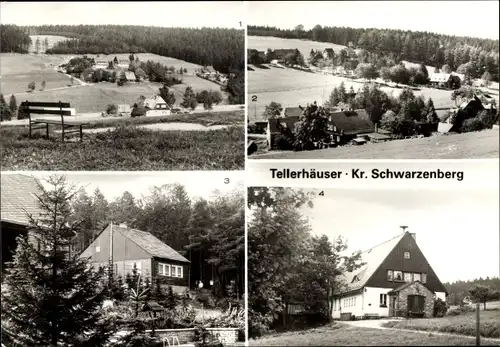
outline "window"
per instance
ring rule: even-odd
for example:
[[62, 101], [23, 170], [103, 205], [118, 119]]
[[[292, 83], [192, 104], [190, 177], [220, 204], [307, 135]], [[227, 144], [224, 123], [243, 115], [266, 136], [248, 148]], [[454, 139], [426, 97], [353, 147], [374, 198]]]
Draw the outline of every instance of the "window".
[[387, 307], [387, 294], [380, 294], [380, 307]]
[[413, 276], [414, 281], [421, 281], [421, 274], [419, 273], [414, 273]]
[[405, 271], [404, 276], [404, 281], [407, 282], [412, 282], [413, 280], [413, 278], [412, 273], [406, 273]]
[[403, 276], [402, 271], [394, 271], [394, 281], [403, 281]]
[[388, 270], [387, 273], [387, 280], [389, 281], [393, 281], [393, 270]]
[[410, 259], [410, 252], [406, 251], [405, 253], [404, 251], [404, 259]]
[[164, 276], [170, 276], [171, 272], [171, 268], [170, 265], [162, 263], [158, 263], [158, 274]]
[[421, 282], [424, 283], [426, 283], [426, 273], [422, 273], [422, 277], [421, 275], [422, 279]]
[[100, 246], [96, 246], [95, 248], [95, 252], [97, 253], [100, 252]]

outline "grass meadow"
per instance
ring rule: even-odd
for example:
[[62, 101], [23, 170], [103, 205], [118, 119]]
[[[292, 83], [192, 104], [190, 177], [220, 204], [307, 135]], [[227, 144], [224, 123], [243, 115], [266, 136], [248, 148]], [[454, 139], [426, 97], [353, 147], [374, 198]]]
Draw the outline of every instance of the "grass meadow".
[[[412, 330], [416, 330], [433, 332], [454, 333], [472, 336], [475, 336], [476, 332], [476, 313], [474, 312], [464, 314], [455, 316], [447, 316], [442, 318], [422, 319], [405, 320], [399, 321], [393, 321], [385, 323], [381, 326], [391, 328]], [[489, 338], [500, 338], [500, 310], [480, 311], [480, 332], [481, 336]]]
[[464, 159], [498, 158], [500, 154], [499, 148], [500, 144], [499, 130], [491, 129], [477, 132], [436, 136], [421, 138], [388, 141], [384, 143], [369, 143], [359, 146], [347, 146], [309, 151], [294, 152], [290, 151], [266, 151], [264, 147], [266, 142], [261, 136], [248, 136], [260, 146], [258, 154], [248, 157], [252, 159], [365, 159]]
[[[396, 331], [392, 329], [380, 329], [355, 327], [340, 323], [335, 323], [328, 326], [309, 330], [268, 335], [261, 338], [249, 341], [249, 346], [440, 346], [471, 346], [475, 345], [475, 339], [464, 336], [449, 336], [403, 331]], [[497, 345], [497, 342], [483, 340], [481, 345]]]
[[244, 126], [233, 126], [225, 129], [206, 131], [154, 131], [123, 125], [111, 131], [93, 134], [84, 134], [83, 142], [61, 142], [60, 134], [52, 133], [50, 139], [46, 139], [42, 131], [37, 132], [33, 139], [28, 138], [28, 128], [24, 126], [0, 128], [0, 144], [3, 150], [1, 160], [2, 170], [50, 170], [73, 171], [140, 170], [244, 170], [245, 151]]

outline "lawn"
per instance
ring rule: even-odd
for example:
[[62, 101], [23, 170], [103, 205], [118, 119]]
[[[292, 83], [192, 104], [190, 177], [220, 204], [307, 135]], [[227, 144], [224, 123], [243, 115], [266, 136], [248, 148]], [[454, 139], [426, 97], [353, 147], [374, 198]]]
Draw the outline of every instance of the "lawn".
[[[476, 313], [474, 312], [456, 316], [447, 316], [442, 318], [422, 319], [418, 319], [388, 322], [383, 324], [382, 326], [392, 328], [414, 330], [431, 331], [462, 334], [464, 335], [475, 336], [476, 332]], [[480, 332], [482, 337], [500, 338], [500, 310], [480, 311]]]
[[[54, 101], [69, 101], [72, 108], [76, 108], [77, 114], [82, 113], [89, 113], [105, 111], [108, 104], [132, 104], [138, 100], [140, 95], [148, 97], [157, 93], [162, 84], [148, 82], [127, 84], [123, 86], [119, 87], [114, 83], [102, 82], [97, 84], [85, 86], [78, 86], [57, 90], [38, 92], [25, 94], [16, 97], [18, 102], [27, 100], [30, 101], [43, 101], [47, 102]], [[172, 87], [176, 100], [176, 104], [182, 102], [183, 95], [187, 85], [183, 84]], [[217, 87], [215, 83], [207, 82]], [[198, 79], [204, 81], [200, 78], [196, 77]], [[198, 90], [194, 88], [195, 92]]]
[[[345, 345], [352, 346], [434, 346], [438, 345], [447, 346], [453, 345], [458, 346], [471, 345], [475, 345], [475, 339], [459, 336], [441, 336], [430, 333], [426, 334], [401, 331], [375, 329], [371, 328], [363, 328], [350, 326], [340, 323], [336, 323], [326, 327], [297, 332], [289, 332], [281, 334], [269, 335], [259, 339], [249, 341], [249, 346], [341, 346]], [[492, 341], [482, 341], [482, 345], [497, 345]]]
[[472, 132], [460, 134], [454, 134], [412, 139], [396, 140], [383, 143], [369, 143], [359, 146], [344, 146], [333, 148], [319, 150], [295, 152], [291, 151], [268, 151], [264, 154], [250, 156], [249, 159], [385, 159], [389, 158], [394, 159], [468, 159], [491, 158], [498, 158], [500, 154], [499, 147], [499, 131], [491, 129], [478, 132]]
[[52, 133], [49, 141], [40, 134], [29, 140], [27, 127], [0, 127], [0, 144], [3, 149], [1, 162], [3, 170], [55, 170], [70, 171], [85, 170], [89, 171], [124, 170], [243, 170], [245, 158], [244, 145], [244, 126], [234, 126], [226, 129], [207, 131], [154, 131], [137, 128], [133, 126], [121, 126], [112, 131], [93, 134], [85, 134], [83, 142], [61, 142], [60, 135]]

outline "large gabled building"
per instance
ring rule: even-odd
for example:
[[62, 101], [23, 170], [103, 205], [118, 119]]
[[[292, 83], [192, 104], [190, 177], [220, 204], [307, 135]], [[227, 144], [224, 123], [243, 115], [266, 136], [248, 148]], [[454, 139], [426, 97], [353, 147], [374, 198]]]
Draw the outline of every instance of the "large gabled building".
[[417, 245], [415, 234], [406, 232], [394, 238], [378, 245], [362, 253], [362, 260], [365, 264], [360, 268], [343, 276], [345, 287], [334, 296], [332, 318], [341, 318], [341, 314], [349, 314], [357, 318], [407, 316], [416, 316], [433, 317], [434, 298], [446, 299], [447, 291]]
[[108, 224], [96, 238], [82, 253], [80, 257], [88, 259], [94, 266], [108, 267], [111, 262], [113, 266], [113, 275], [125, 277], [133, 271], [134, 265], [140, 274], [153, 280], [159, 278], [163, 286], [171, 286], [176, 293], [183, 293], [189, 286], [189, 276], [190, 262], [183, 256], [150, 233], [128, 227], [123, 224], [118, 225]]

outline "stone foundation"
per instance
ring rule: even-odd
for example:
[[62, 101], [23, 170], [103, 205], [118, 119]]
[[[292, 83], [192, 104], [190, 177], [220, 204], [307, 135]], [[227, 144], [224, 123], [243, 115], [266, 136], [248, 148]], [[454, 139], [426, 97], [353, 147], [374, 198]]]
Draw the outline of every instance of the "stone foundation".
[[[433, 317], [434, 305], [434, 293], [431, 291], [420, 282], [415, 282], [410, 285], [402, 289], [398, 292], [390, 295], [389, 299], [390, 311], [390, 315], [393, 316], [408, 317], [408, 295], [419, 295], [424, 297], [424, 317], [429, 318]], [[391, 304], [394, 297], [395, 297], [395, 301], [394, 312]]]

